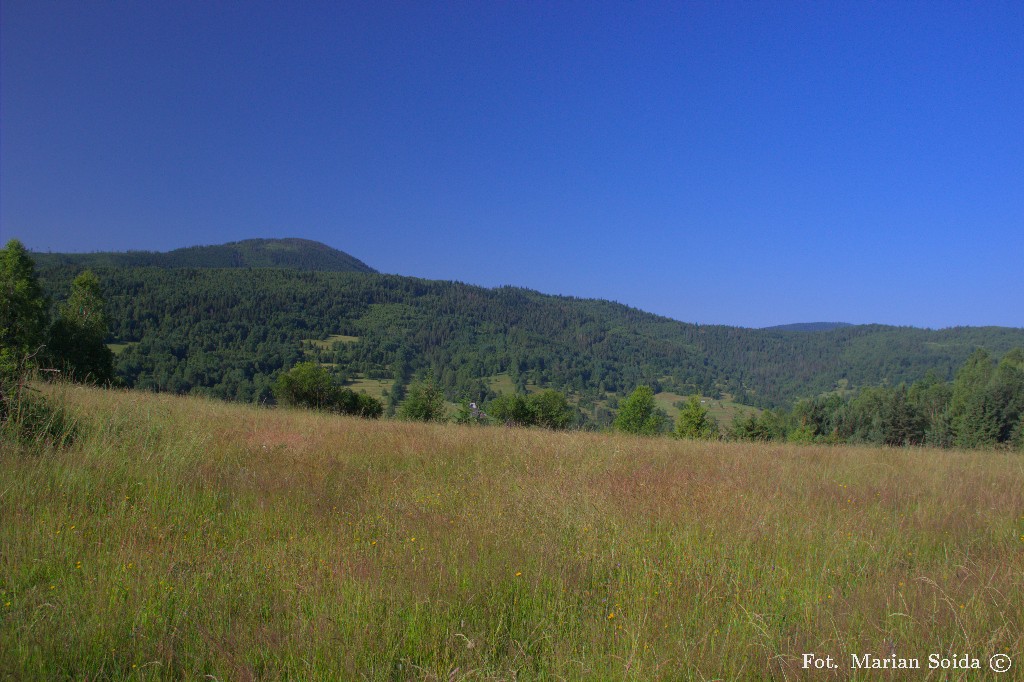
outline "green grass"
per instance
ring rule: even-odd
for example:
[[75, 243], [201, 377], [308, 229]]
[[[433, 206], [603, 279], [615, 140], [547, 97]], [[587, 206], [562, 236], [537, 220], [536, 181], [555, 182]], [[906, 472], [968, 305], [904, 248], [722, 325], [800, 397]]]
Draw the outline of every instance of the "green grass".
[[[69, 388], [63, 399], [80, 421], [80, 440], [64, 452], [25, 450], [4, 443], [0, 452], [0, 679], [535, 680], [880, 679], [848, 668], [850, 653], [910, 656], [963, 652], [982, 659], [1001, 651], [1024, 660], [1024, 458], [1018, 453], [682, 442], [585, 433], [381, 422], [141, 393]], [[844, 662], [836, 672], [808, 674], [800, 669], [800, 654], [811, 652]], [[948, 679], [925, 669], [920, 679]]]
[[[511, 377], [505, 373], [501, 373], [487, 378], [485, 380], [489, 388], [499, 394], [512, 394], [516, 393], [516, 387]], [[533, 382], [526, 382], [526, 392], [529, 394], [540, 392], [542, 389]]]
[[119, 355], [124, 352], [127, 348], [134, 345], [137, 345], [138, 342], [128, 342], [124, 343], [111, 343], [106, 346], [112, 351], [115, 356]]
[[364, 392], [373, 397], [383, 400], [384, 392], [389, 390], [394, 382], [392, 379], [378, 379], [356, 378], [348, 381], [346, 386], [356, 392]]
[[329, 350], [338, 344], [349, 344], [358, 342], [360, 337], [345, 335], [331, 335], [324, 339], [308, 339], [307, 341], [313, 346], [322, 350]]
[[[758, 414], [762, 411], [757, 408], [744, 405], [730, 401], [726, 396], [721, 399], [702, 398], [703, 405], [718, 422], [720, 427], [724, 428], [732, 424], [738, 414], [743, 413], [754, 413]], [[690, 397], [670, 392], [662, 392], [655, 395], [655, 400], [658, 406], [665, 410], [669, 417], [674, 420], [678, 417], [679, 409], [675, 406], [679, 401], [684, 401]]]

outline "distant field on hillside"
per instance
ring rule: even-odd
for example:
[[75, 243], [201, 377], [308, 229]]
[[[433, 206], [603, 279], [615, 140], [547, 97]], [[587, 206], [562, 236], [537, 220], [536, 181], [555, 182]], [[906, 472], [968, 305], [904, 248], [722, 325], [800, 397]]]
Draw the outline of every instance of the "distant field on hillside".
[[[733, 402], [725, 398], [717, 399], [702, 397], [702, 405], [718, 422], [722, 428], [729, 426], [740, 413], [752, 413], [759, 414], [762, 410]], [[662, 392], [655, 395], [655, 400], [660, 408], [664, 409], [669, 416], [674, 420], [678, 417], [679, 408], [675, 405], [681, 401], [685, 401], [690, 397], [670, 392]]]
[[[960, 673], [927, 671], [929, 654], [972, 656], [984, 669], [963, 679], [999, 679], [987, 670], [991, 655], [1024, 653], [1024, 455], [1019, 453], [685, 442], [605, 434], [375, 421], [147, 393], [71, 388], [53, 390], [80, 422], [78, 444], [60, 452], [0, 448], [0, 679], [636, 680], [881, 679], [876, 672], [850, 670], [850, 654], [920, 658], [924, 669], [909, 679], [961, 679]], [[833, 657], [842, 667], [829, 672], [803, 671], [805, 653]]]
[[346, 386], [357, 392], [364, 392], [376, 398], [383, 400], [385, 392], [389, 390], [395, 381], [388, 379], [372, 379], [359, 378], [348, 381]]
[[338, 344], [342, 344], [355, 343], [359, 341], [359, 337], [355, 336], [337, 334], [328, 336], [326, 339], [312, 339], [307, 341], [315, 347], [325, 351], [333, 348]]

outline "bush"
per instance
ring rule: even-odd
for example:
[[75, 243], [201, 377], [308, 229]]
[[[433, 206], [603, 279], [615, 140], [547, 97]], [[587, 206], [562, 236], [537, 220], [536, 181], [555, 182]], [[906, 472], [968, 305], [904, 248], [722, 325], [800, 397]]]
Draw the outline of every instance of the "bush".
[[529, 400], [534, 416], [536, 425], [557, 430], [569, 428], [576, 420], [576, 415], [573, 409], [569, 404], [564, 394], [554, 390], [546, 390], [530, 396]]
[[534, 414], [525, 396], [513, 393], [501, 395], [487, 405], [487, 412], [490, 417], [505, 425], [512, 426], [531, 426], [534, 422]]
[[350, 389], [339, 386], [325, 368], [314, 362], [306, 362], [295, 365], [291, 370], [280, 374], [273, 388], [276, 400], [281, 404], [353, 415], [369, 418], [379, 418], [383, 413], [384, 407], [382, 402], [366, 394], [358, 394]]
[[564, 394], [558, 391], [549, 389], [527, 396], [519, 394], [508, 394], [500, 396], [487, 405], [487, 412], [490, 417], [506, 425], [523, 426], [537, 426], [557, 430], [569, 428], [577, 421], [577, 414], [569, 404]]
[[28, 375], [19, 376], [4, 372], [0, 381], [0, 440], [21, 445], [63, 448], [73, 443], [78, 434], [77, 424], [71, 414], [58, 402], [50, 400], [28, 385]]

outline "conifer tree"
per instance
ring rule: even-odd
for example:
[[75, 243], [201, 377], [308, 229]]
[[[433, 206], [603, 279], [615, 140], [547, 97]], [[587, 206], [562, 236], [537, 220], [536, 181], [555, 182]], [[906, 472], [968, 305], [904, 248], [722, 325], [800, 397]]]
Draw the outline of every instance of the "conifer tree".
[[676, 432], [677, 437], [689, 439], [710, 440], [718, 437], [719, 433], [717, 421], [700, 402], [699, 396], [692, 394], [685, 404], [677, 417]]

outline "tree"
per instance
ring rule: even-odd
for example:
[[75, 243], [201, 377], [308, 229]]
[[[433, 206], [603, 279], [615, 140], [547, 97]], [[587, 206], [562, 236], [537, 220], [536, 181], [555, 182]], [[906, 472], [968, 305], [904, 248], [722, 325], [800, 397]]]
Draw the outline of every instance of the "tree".
[[423, 380], [414, 382], [409, 385], [405, 400], [399, 405], [398, 414], [401, 418], [413, 421], [445, 421], [446, 413], [446, 406], [443, 393], [434, 381], [432, 373], [428, 374]]
[[500, 423], [511, 426], [530, 426], [534, 424], [535, 418], [534, 412], [526, 396], [516, 393], [500, 395], [487, 405], [487, 414]]
[[1016, 432], [1024, 415], [1024, 349], [1018, 348], [1006, 354], [999, 363], [990, 382], [989, 392], [999, 411], [1000, 426], [998, 442], [1013, 442], [1016, 437]]
[[839, 430], [840, 424], [846, 405], [844, 399], [838, 395], [833, 394], [826, 396], [821, 396], [799, 401], [792, 409], [792, 432], [786, 437], [794, 442], [826, 442], [837, 443], [840, 439]]
[[676, 436], [680, 438], [706, 440], [718, 438], [719, 433], [717, 420], [709, 414], [708, 410], [701, 404], [699, 396], [692, 395], [681, 409], [677, 418], [676, 431]]
[[996, 404], [995, 397], [989, 389], [995, 370], [994, 361], [985, 349], [977, 349], [958, 371], [954, 380], [949, 407], [950, 420], [956, 446], [970, 448], [990, 446], [996, 443], [1000, 434], [1000, 406]]
[[364, 393], [357, 393], [348, 388], [342, 387], [339, 392], [339, 399], [337, 405], [337, 411], [347, 414], [373, 419], [379, 418], [384, 413], [384, 405], [382, 401]]
[[654, 391], [648, 386], [639, 386], [620, 405], [620, 411], [614, 422], [614, 426], [617, 430], [627, 433], [647, 435], [654, 435], [662, 431], [667, 421], [663, 411], [657, 408], [654, 398]]
[[948, 411], [952, 390], [950, 383], [939, 378], [934, 371], [930, 370], [925, 377], [912, 385], [908, 393], [908, 398], [925, 420], [925, 442], [932, 446], [948, 447], [952, 445], [953, 436]]
[[303, 362], [280, 374], [273, 388], [274, 395], [278, 402], [285, 405], [303, 407], [314, 409], [333, 409], [340, 400], [340, 388], [325, 368], [315, 362]]
[[33, 262], [23, 244], [17, 240], [10, 240], [0, 254], [0, 372], [13, 373], [43, 347], [47, 321], [48, 303], [38, 282]]
[[547, 428], [559, 430], [568, 428], [576, 420], [576, 416], [565, 395], [558, 391], [549, 389], [530, 396], [529, 401], [534, 417], [534, 424]]
[[382, 415], [384, 408], [382, 401], [362, 393], [356, 393], [350, 389], [338, 385], [327, 369], [315, 362], [302, 362], [279, 376], [272, 390], [277, 400], [284, 405], [303, 407], [377, 419]]
[[741, 412], [737, 416], [728, 432], [728, 437], [734, 440], [763, 442], [784, 440], [786, 435], [784, 420], [781, 415], [770, 410], [766, 410], [759, 415], [755, 413], [746, 414]]
[[77, 431], [74, 422], [59, 403], [55, 404], [30, 390], [27, 383], [38, 354], [44, 349], [45, 333], [48, 320], [48, 303], [38, 283], [33, 262], [23, 245], [18, 240], [10, 240], [0, 254], [0, 439], [29, 444], [51, 444], [59, 447], [73, 440]]
[[70, 294], [66, 302], [59, 306], [59, 316], [51, 329], [48, 347], [48, 356], [53, 364], [64, 371], [73, 381], [103, 383], [110, 383], [114, 378], [113, 353], [105, 343], [108, 327], [104, 301], [97, 276], [88, 270], [83, 272], [73, 281]]

